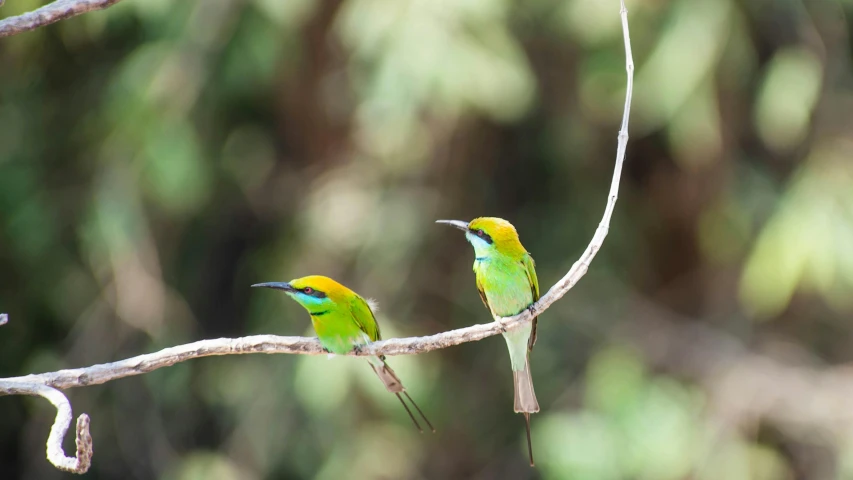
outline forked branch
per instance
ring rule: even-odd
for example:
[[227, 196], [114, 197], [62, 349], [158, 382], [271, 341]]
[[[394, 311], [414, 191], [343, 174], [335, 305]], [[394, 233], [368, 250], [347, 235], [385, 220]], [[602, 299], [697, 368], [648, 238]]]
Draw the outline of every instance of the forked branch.
[[[58, 413], [48, 441], [48, 459], [59, 468], [79, 473], [85, 472], [88, 468], [92, 450], [88, 429], [88, 417], [82, 414], [78, 421], [77, 440], [78, 450], [76, 458], [65, 457], [61, 449], [61, 440], [70, 425], [71, 407], [64, 395], [57, 390], [104, 383], [116, 379], [145, 373], [191, 359], [209, 356], [256, 353], [317, 355], [326, 353], [315, 338], [258, 335], [248, 337], [205, 340], [178, 346], [116, 362], [88, 367], [5, 379], [0, 379], [0, 395], [22, 394], [43, 396], [57, 406]], [[481, 324], [423, 337], [397, 338], [376, 342], [354, 351], [350, 355], [400, 355], [424, 353], [489, 337], [519, 326], [540, 314], [561, 298], [584, 276], [606, 237], [617, 198], [622, 167], [626, 150], [634, 71], [627, 17], [627, 9], [621, 0], [621, 17], [626, 57], [627, 88], [621, 127], [619, 131], [615, 167], [604, 215], [590, 243], [579, 259], [563, 277], [538, 301], [525, 311], [512, 317], [496, 318], [500, 323]], [[105, 8], [120, 0], [59, 0], [31, 13], [0, 21], [0, 36], [11, 35], [95, 9]]]

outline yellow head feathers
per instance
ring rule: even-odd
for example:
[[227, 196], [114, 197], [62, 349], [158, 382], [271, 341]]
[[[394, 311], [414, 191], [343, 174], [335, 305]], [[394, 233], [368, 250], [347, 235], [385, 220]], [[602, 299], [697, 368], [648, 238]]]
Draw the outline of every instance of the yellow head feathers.
[[523, 255], [526, 251], [519, 239], [518, 233], [513, 225], [509, 222], [503, 219], [494, 217], [480, 217], [471, 221], [468, 225], [469, 231], [474, 232], [481, 231], [491, 239], [498, 251], [504, 254], [516, 256]]
[[334, 302], [341, 302], [358, 295], [356, 293], [345, 286], [328, 277], [317, 275], [313, 275], [295, 279], [289, 282], [290, 286], [297, 290], [301, 290], [310, 289], [306, 293], [311, 294], [321, 293]]

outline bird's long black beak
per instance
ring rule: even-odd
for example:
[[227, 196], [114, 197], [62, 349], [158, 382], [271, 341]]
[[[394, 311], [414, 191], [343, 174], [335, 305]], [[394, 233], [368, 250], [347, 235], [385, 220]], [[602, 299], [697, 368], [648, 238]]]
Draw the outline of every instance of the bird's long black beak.
[[263, 287], [281, 290], [288, 292], [293, 292], [297, 290], [288, 283], [284, 282], [269, 282], [267, 283], [262, 283], [251, 285], [251, 287]]
[[467, 232], [469, 230], [468, 223], [463, 221], [453, 220], [437, 220], [436, 223], [445, 224], [452, 226], [459, 229]]

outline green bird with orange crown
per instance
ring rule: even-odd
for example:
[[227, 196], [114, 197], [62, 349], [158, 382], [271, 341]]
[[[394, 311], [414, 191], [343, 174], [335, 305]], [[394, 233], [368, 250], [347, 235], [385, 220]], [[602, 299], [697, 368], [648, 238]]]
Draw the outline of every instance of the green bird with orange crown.
[[[480, 297], [493, 316], [506, 317], [520, 313], [540, 298], [539, 287], [533, 258], [522, 245], [516, 230], [512, 224], [503, 219], [491, 217], [481, 217], [468, 222], [453, 220], [438, 220], [437, 223], [447, 224], [464, 231], [467, 239], [473, 246], [475, 253], [473, 268]], [[530, 427], [530, 414], [539, 412], [540, 408], [534, 390], [530, 370], [529, 353], [536, 341], [537, 317], [531, 322], [509, 331], [504, 331], [503, 336], [508, 346], [514, 381], [514, 411], [525, 415], [530, 466], [534, 466]]]
[[[362, 346], [381, 339], [380, 329], [369, 303], [355, 292], [332, 279], [322, 276], [306, 276], [286, 283], [278, 282], [262, 283], [251, 286], [282, 290], [308, 311], [315, 331], [322, 346], [332, 354], [345, 355]], [[425, 415], [407, 392], [401, 381], [387, 363], [384, 356], [369, 356], [368, 362], [388, 391], [395, 394], [418, 430], [424, 432], [400, 394], [405, 396], [412, 404], [429, 427], [434, 433], [435, 430]]]

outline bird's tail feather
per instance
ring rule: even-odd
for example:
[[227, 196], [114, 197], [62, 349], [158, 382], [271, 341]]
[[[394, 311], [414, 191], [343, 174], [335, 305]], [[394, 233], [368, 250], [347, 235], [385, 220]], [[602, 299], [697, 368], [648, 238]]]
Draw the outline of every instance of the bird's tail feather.
[[383, 383], [388, 391], [395, 394], [398, 398], [410, 417], [413, 423], [419, 431], [423, 431], [409, 408], [400, 394], [404, 395], [415, 408], [433, 433], [435, 433], [435, 429], [429, 420], [417, 404], [406, 391], [400, 380], [384, 359], [384, 357], [379, 357], [375, 360], [370, 362], [371, 367]]
[[398, 392], [395, 392], [395, 394], [406, 411], [411, 420], [420, 433], [424, 433], [420, 425], [417, 421], [409, 408]]
[[395, 373], [382, 358], [378, 358], [377, 361], [371, 361], [370, 364], [376, 374], [383, 383], [388, 391], [394, 393], [400, 393], [405, 391], [405, 388], [400, 380]]
[[519, 371], [513, 371], [515, 388], [514, 409], [516, 413], [520, 412], [524, 414], [526, 423], [526, 427], [527, 441], [530, 461], [530, 465], [534, 466], [533, 452], [530, 429], [530, 413], [537, 413], [540, 409], [534, 392], [530, 369], [529, 358], [527, 358], [524, 365], [524, 369]]
[[529, 455], [530, 462], [530, 466], [533, 467], [535, 466], [533, 454], [530, 427], [530, 413], [524, 413], [526, 425], [527, 443]]
[[526, 358], [523, 370], [513, 371], [514, 383], [515, 388], [514, 407], [515, 412], [534, 413], [539, 412], [540, 408], [536, 397], [530, 372], [530, 367], [529, 358]]

